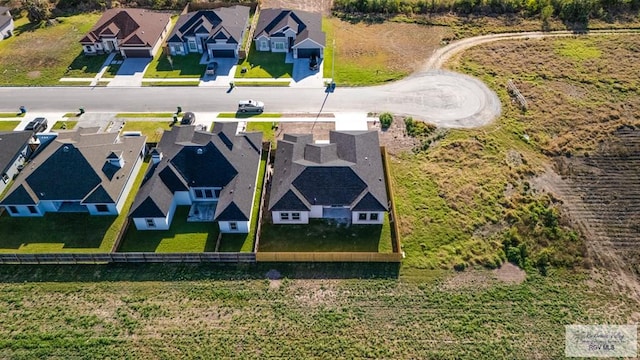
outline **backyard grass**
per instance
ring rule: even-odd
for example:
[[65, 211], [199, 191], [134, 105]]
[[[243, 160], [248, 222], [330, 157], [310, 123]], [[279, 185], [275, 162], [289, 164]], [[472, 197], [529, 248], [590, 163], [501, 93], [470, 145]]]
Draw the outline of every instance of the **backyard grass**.
[[261, 131], [263, 134], [263, 142], [271, 142], [273, 146], [275, 139], [275, 127], [277, 124], [277, 122], [248, 122], [247, 125], [246, 131]]
[[145, 231], [138, 231], [133, 223], [130, 226], [125, 237], [117, 251], [122, 252], [146, 252], [169, 253], [196, 252], [213, 252], [215, 248], [219, 232], [217, 223], [209, 222], [187, 222], [189, 210], [189, 206], [178, 206], [175, 211], [174, 217], [169, 230]]
[[135, 197], [136, 190], [140, 186], [149, 162], [145, 161], [134, 183], [131, 191], [119, 216], [92, 216], [88, 214], [68, 213], [46, 213], [44, 217], [11, 217], [6, 212], [0, 215], [0, 253], [105, 253], [111, 251], [117, 236], [124, 223], [131, 205]]
[[282, 113], [245, 113], [238, 112], [234, 113], [220, 113], [216, 116], [219, 118], [278, 118], [282, 117]]
[[[268, 154], [264, 151], [259, 166], [260, 166], [257, 179], [257, 190], [254, 195], [252, 211], [252, 217], [250, 225], [250, 230], [248, 234], [223, 234], [221, 240], [218, 250], [220, 252], [253, 252], [254, 248], [257, 225], [259, 220], [258, 216], [261, 198], [263, 190], [262, 184], [263, 184], [267, 161]], [[262, 138], [264, 142], [266, 139]]]
[[14, 131], [14, 130], [20, 123], [20, 121], [0, 121], [0, 131]]
[[206, 66], [199, 63], [202, 56], [202, 54], [195, 53], [182, 56], [172, 56], [173, 66], [172, 66], [167, 57], [162, 51], [159, 51], [147, 68], [143, 78], [200, 78], [204, 73]]
[[[255, 43], [252, 43], [248, 56], [237, 66], [235, 76], [236, 80], [239, 80], [243, 78], [291, 78], [293, 66], [294, 65], [285, 63], [285, 53], [260, 52], [255, 49]], [[242, 74], [242, 68], [247, 68], [246, 72]]]
[[122, 131], [141, 131], [143, 135], [147, 137], [146, 142], [151, 143], [155, 143], [159, 142], [161, 138], [164, 131], [170, 130], [170, 129], [174, 121], [126, 121]]
[[[4, 85], [60, 85], [59, 81], [61, 77], [71, 76], [92, 77], [99, 69], [100, 57], [85, 57], [81, 55], [81, 46], [78, 42], [95, 23], [101, 14], [91, 13], [57, 18], [58, 23], [52, 26], [29, 24], [25, 16], [16, 20], [14, 36], [0, 42], [0, 82]], [[72, 69], [67, 72], [68, 66]]]
[[60, 120], [62, 121], [58, 121], [52, 126], [51, 130], [70, 130], [75, 128], [78, 122], [79, 121], [72, 121]]
[[258, 251], [265, 252], [388, 252], [392, 252], [391, 232], [387, 214], [383, 225], [348, 225], [332, 223], [321, 219], [310, 219], [309, 225], [276, 225], [269, 222], [263, 222]]

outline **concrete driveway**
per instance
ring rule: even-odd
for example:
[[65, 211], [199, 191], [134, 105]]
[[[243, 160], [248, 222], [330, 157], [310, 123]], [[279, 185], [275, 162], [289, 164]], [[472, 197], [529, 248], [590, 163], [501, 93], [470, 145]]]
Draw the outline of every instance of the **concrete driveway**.
[[292, 87], [317, 88], [324, 88], [323, 69], [323, 63], [322, 58], [318, 66], [318, 70], [309, 70], [309, 59], [305, 58], [293, 60], [293, 68], [292, 81], [290, 85]]
[[212, 76], [203, 74], [199, 86], [208, 87], [229, 87], [229, 82], [233, 81], [236, 69], [237, 63], [237, 58], [216, 58], [212, 60], [218, 63], [218, 67], [216, 75]]
[[108, 87], [137, 87], [141, 86], [144, 73], [152, 58], [126, 58], [123, 62], [116, 76], [109, 82]]

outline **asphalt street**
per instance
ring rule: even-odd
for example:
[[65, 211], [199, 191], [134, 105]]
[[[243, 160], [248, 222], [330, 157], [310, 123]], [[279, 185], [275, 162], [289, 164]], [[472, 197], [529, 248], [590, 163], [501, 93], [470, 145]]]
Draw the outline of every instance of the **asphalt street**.
[[221, 112], [235, 112], [238, 100], [255, 99], [265, 102], [265, 111], [282, 113], [297, 112], [313, 113], [326, 112], [376, 112], [389, 111], [393, 113], [409, 115], [444, 127], [477, 127], [488, 123], [500, 114], [500, 102], [496, 95], [479, 80], [452, 72], [430, 71], [415, 74], [408, 78], [383, 86], [349, 88], [338, 87], [331, 94], [316, 88], [299, 88], [237, 87], [230, 91], [222, 88], [186, 87], [124, 87], [120, 88], [102, 87], [22, 87], [0, 88], [0, 112], [15, 111], [22, 105], [29, 111], [48, 111], [75, 112], [81, 106], [88, 112], [155, 112], [174, 111], [178, 105], [186, 111]]

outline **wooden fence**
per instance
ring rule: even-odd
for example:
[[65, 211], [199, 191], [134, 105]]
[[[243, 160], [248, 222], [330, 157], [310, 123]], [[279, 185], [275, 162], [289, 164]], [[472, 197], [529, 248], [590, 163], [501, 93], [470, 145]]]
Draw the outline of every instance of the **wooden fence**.
[[255, 231], [255, 238], [253, 252], [257, 252], [259, 247], [260, 235], [262, 225], [263, 213], [263, 209], [266, 205], [265, 204], [266, 195], [268, 191], [267, 187], [268, 185], [270, 175], [268, 170], [271, 163], [270, 159], [272, 146], [271, 142], [263, 142], [262, 148], [263, 154], [266, 149], [266, 160], [264, 176], [262, 186], [262, 193], [261, 195], [258, 214], [254, 215], [258, 216], [257, 223]]
[[398, 253], [353, 252], [260, 252], [256, 254], [256, 262], [400, 262], [402, 259], [402, 255]]
[[117, 263], [196, 263], [207, 262], [230, 263], [256, 263], [256, 253], [161, 253], [139, 252], [132, 252], [130, 253], [63, 253], [41, 254], [0, 254], [0, 264], [94, 264]]
[[388, 160], [388, 155], [385, 147], [381, 145], [381, 153], [383, 165], [383, 169], [385, 177], [387, 188], [387, 195], [389, 200], [390, 216], [391, 234], [392, 240], [393, 252], [400, 254], [402, 253], [401, 246], [401, 236], [398, 223], [397, 211], [396, 210], [393, 187], [393, 182], [390, 175], [390, 168]]

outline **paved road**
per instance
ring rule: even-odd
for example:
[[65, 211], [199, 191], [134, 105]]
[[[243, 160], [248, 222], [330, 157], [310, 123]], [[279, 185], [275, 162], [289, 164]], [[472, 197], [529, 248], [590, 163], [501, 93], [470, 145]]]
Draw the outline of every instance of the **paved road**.
[[470, 127], [482, 125], [492, 120], [500, 111], [499, 100], [486, 86], [476, 79], [449, 72], [428, 72], [390, 85], [358, 88], [338, 88], [332, 93], [325, 93], [323, 89], [311, 88], [257, 88], [239, 87], [230, 92], [221, 88], [177, 87], [110, 88], [106, 87], [0, 88], [0, 111], [14, 111], [22, 104], [30, 111], [53, 111], [72, 112], [83, 106], [89, 112], [127, 112], [174, 111], [178, 105], [189, 111], [222, 112], [234, 112], [238, 100], [252, 98], [264, 101], [268, 112], [349, 112], [390, 111], [394, 113], [410, 115], [445, 127]]
[[[403, 80], [383, 86], [355, 88], [337, 88], [334, 93], [327, 94], [321, 89], [297, 88], [237, 88], [230, 92], [219, 88], [175, 87], [115, 88], [94, 87], [10, 88], [0, 88], [0, 111], [16, 111], [21, 104], [31, 111], [53, 111], [72, 112], [82, 106], [90, 112], [121, 112], [174, 111], [178, 104], [188, 111], [222, 112], [233, 112], [238, 100], [252, 98], [264, 101], [268, 112], [351, 112], [386, 111], [413, 116], [446, 127], [477, 127], [488, 123], [500, 114], [500, 103], [496, 95], [477, 79], [455, 73], [438, 70], [449, 57], [472, 46], [491, 41], [548, 36], [570, 36], [571, 32], [544, 33], [523, 33], [490, 35], [460, 40], [438, 50], [426, 62], [425, 69]], [[628, 30], [591, 32], [594, 35], [628, 32]]]

